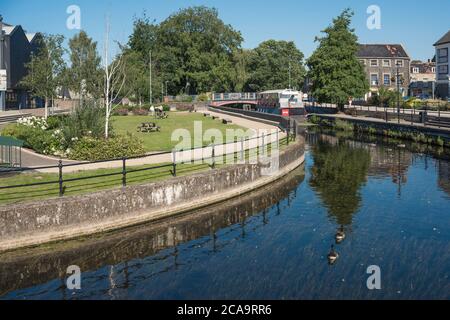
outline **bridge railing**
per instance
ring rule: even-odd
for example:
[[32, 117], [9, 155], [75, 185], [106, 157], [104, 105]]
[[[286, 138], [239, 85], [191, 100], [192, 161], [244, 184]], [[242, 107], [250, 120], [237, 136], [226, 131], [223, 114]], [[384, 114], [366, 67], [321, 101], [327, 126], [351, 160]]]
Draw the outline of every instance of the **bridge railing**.
[[213, 101], [233, 101], [252, 100], [257, 100], [256, 93], [214, 93], [213, 96]]

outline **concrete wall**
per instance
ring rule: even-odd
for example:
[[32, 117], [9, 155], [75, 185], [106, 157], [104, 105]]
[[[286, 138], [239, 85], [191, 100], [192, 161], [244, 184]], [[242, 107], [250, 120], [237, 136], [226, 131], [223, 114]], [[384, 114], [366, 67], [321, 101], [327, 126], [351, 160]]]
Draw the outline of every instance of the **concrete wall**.
[[223, 201], [266, 185], [277, 180], [304, 163], [304, 141], [301, 137], [280, 154], [280, 169], [275, 175], [267, 176], [262, 176], [263, 165], [237, 165], [185, 177], [176, 178], [161, 182], [100, 192], [90, 195], [47, 200], [28, 204], [0, 206], [0, 251], [8, 250], [50, 242], [64, 240], [96, 233], [113, 230], [167, 217]]

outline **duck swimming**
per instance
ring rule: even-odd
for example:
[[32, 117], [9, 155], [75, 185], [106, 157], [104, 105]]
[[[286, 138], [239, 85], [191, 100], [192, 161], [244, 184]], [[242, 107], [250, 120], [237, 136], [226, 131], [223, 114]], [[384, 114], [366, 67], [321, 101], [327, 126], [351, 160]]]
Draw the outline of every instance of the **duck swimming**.
[[336, 244], [340, 244], [341, 243], [345, 240], [346, 236], [345, 231], [343, 226], [341, 226], [341, 227], [338, 231], [335, 236]]
[[327, 257], [328, 259], [329, 264], [331, 265], [335, 264], [339, 257], [339, 254], [335, 251], [334, 246], [333, 244], [331, 247], [331, 250]]

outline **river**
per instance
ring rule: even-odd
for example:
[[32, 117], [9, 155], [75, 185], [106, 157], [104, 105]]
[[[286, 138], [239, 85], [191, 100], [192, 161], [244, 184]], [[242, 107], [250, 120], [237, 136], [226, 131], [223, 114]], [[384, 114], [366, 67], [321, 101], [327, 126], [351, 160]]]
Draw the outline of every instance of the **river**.
[[[410, 144], [398, 147], [399, 142], [318, 132], [307, 134], [308, 147], [306, 164], [273, 185], [225, 203], [160, 222], [94, 237], [0, 255], [0, 299], [450, 299], [450, 158], [445, 150]], [[72, 291], [65, 288], [66, 270], [71, 264], [81, 267], [81, 290]], [[379, 266], [381, 290], [369, 290], [367, 284], [369, 266]], [[340, 258], [331, 265], [327, 257], [333, 245]]]

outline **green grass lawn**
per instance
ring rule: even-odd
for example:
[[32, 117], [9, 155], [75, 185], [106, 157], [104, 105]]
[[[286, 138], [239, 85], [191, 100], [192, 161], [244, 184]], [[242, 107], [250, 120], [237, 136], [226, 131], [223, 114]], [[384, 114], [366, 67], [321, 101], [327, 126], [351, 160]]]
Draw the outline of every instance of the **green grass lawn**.
[[[144, 147], [147, 152], [167, 151], [171, 150], [179, 143], [171, 141], [173, 132], [178, 129], [187, 129], [191, 134], [192, 147], [196, 142], [203, 146], [210, 144], [201, 138], [194, 141], [194, 122], [198, 121], [202, 122], [202, 131], [203, 135], [208, 129], [218, 129], [226, 139], [226, 129], [242, 129], [245, 133], [247, 129], [232, 124], [228, 125], [224, 125], [221, 120], [214, 120], [211, 118], [206, 118], [200, 113], [185, 113], [171, 112], [168, 119], [158, 120], [151, 116], [117, 116], [112, 118], [113, 122], [113, 127], [116, 133], [121, 134], [131, 133], [141, 138], [144, 142]], [[144, 122], [154, 122], [161, 128], [161, 132], [147, 133], [143, 133], [137, 132], [137, 127]], [[232, 142], [233, 138], [227, 140], [227, 142]]]
[[[24, 173], [0, 177], [0, 186], [22, 185], [45, 182], [57, 182], [52, 184], [0, 190], [0, 204], [5, 204], [49, 198], [55, 198], [59, 196], [58, 174], [40, 173]], [[63, 176], [65, 180], [77, 178], [88, 177], [114, 173], [119, 174], [108, 177], [101, 177], [84, 180], [64, 182], [65, 191], [64, 195], [69, 196], [92, 193], [100, 190], [116, 188], [122, 186], [122, 168], [115, 169], [103, 169], [64, 174]], [[165, 167], [146, 171], [132, 172], [127, 174], [127, 186], [136, 185], [159, 181], [172, 178], [171, 167]], [[177, 165], [177, 176], [182, 176], [210, 169], [207, 164], [197, 165], [193, 164]], [[159, 165], [137, 166], [127, 170], [137, 170], [147, 168], [161, 166]]]

